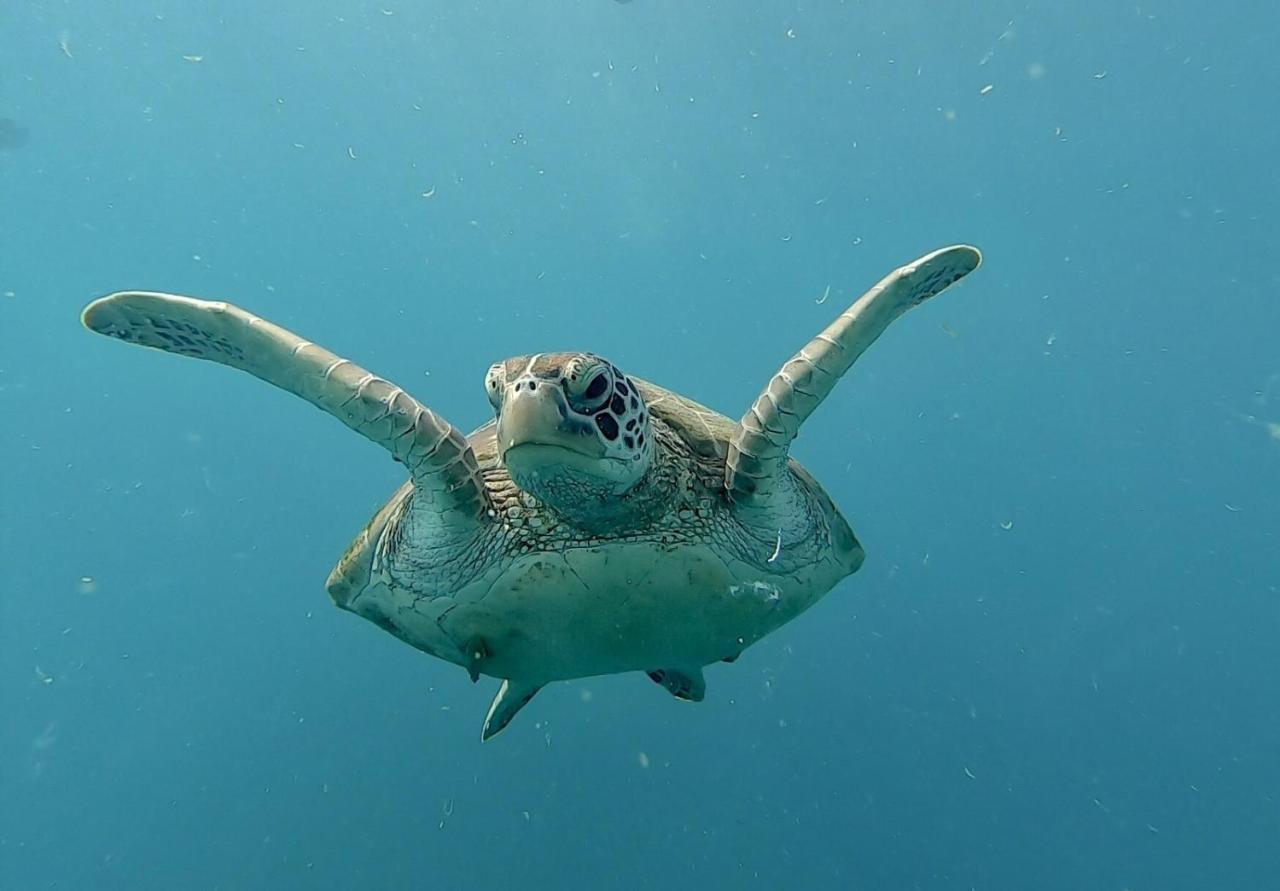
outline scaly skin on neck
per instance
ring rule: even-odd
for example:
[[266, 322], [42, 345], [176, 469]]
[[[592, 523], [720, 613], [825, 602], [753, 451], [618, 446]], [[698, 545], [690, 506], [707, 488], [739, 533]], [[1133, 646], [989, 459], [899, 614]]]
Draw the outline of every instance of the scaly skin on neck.
[[593, 474], [565, 464], [549, 464], [537, 469], [511, 473], [512, 481], [523, 491], [528, 493], [565, 522], [584, 532], [596, 535], [642, 530], [658, 521], [667, 513], [674, 501], [677, 482], [671, 456], [661, 440], [666, 437], [655, 436], [655, 446], [649, 467], [627, 491], [619, 494]]

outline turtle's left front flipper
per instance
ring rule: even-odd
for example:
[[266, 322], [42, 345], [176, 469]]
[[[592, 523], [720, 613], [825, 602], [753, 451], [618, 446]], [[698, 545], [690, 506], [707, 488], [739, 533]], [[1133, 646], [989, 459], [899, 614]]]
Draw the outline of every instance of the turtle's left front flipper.
[[337, 417], [355, 431], [383, 447], [408, 468], [420, 496], [430, 501], [437, 512], [458, 517], [479, 518], [488, 506], [477, 463], [464, 434], [395, 385], [282, 328], [230, 304], [152, 292], [121, 292], [96, 300], [83, 311], [82, 322], [90, 330], [128, 342], [220, 363], [246, 372], [297, 395]]
[[787, 503], [790, 491], [787, 467], [788, 450], [800, 427], [862, 353], [904, 312], [943, 291], [979, 266], [982, 254], [972, 246], [960, 245], [939, 249], [887, 275], [778, 370], [741, 421], [729, 447], [726, 465], [726, 491], [741, 519], [766, 534], [792, 513], [794, 506]]

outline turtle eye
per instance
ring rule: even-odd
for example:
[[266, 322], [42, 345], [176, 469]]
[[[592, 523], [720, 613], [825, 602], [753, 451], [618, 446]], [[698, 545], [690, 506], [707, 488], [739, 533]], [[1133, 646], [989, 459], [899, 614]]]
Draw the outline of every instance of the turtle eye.
[[607, 376], [602, 372], [595, 375], [591, 380], [583, 394], [585, 399], [591, 401], [599, 399], [604, 393], [608, 386]]
[[582, 373], [570, 377], [565, 383], [566, 392], [574, 408], [585, 413], [595, 411], [606, 402], [612, 390], [612, 378], [607, 368], [598, 367], [588, 368]]
[[487, 371], [485, 383], [486, 393], [491, 404], [495, 411], [499, 409], [502, 402], [504, 379], [503, 368], [499, 365], [494, 365]]

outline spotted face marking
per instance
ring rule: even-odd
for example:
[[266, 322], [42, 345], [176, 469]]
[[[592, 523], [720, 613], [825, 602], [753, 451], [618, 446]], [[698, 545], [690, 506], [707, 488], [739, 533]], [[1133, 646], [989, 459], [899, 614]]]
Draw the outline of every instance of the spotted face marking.
[[584, 497], [625, 494], [644, 474], [651, 464], [653, 449], [652, 432], [648, 411], [637, 389], [613, 363], [591, 353], [547, 353], [513, 358], [493, 365], [486, 375], [485, 388], [498, 421], [498, 451], [517, 484], [554, 505], [557, 491], [575, 489]]
[[610, 363], [589, 354], [575, 357], [567, 364], [562, 384], [575, 410], [590, 414], [599, 433], [609, 445], [610, 452], [634, 461], [645, 453], [647, 436], [640, 430], [648, 427], [647, 411], [640, 403], [633, 386], [622, 372]]

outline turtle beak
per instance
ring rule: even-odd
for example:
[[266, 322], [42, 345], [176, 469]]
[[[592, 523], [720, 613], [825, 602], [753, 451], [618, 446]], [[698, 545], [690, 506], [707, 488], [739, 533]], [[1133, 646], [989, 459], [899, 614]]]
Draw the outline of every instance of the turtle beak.
[[510, 452], [525, 446], [544, 447], [530, 451], [542, 452], [547, 447], [569, 450], [581, 456], [596, 459], [604, 457], [604, 451], [591, 421], [571, 412], [561, 388], [553, 383], [523, 377], [508, 388], [497, 423], [497, 437], [500, 458], [506, 463]]

